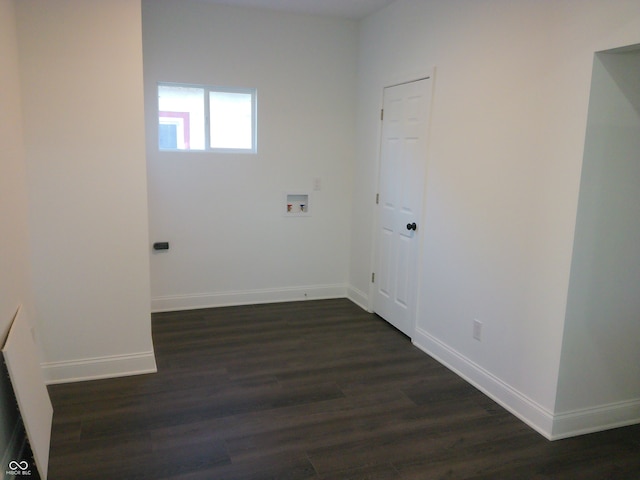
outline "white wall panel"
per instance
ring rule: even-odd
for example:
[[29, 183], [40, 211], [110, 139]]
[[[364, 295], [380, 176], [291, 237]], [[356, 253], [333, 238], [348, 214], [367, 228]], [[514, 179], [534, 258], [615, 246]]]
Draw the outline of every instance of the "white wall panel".
[[[2, 232], [0, 238], [0, 344], [3, 343], [15, 314], [20, 306], [30, 315], [34, 315], [29, 256], [29, 239], [26, 171], [22, 124], [21, 95], [18, 62], [18, 50], [15, 11], [15, 2], [11, 0], [0, 0], [0, 228]], [[4, 365], [0, 371], [0, 459], [5, 461], [2, 468], [10, 461], [15, 459], [20, 438], [20, 424], [11, 386]]]
[[595, 58], [574, 246], [556, 406], [563, 419], [557, 433], [563, 435], [574, 430], [591, 430], [593, 420], [611, 427], [640, 420], [640, 273], [640, 48], [634, 52], [598, 54]]
[[[143, 1], [143, 31], [151, 241], [170, 241], [170, 250], [151, 254], [151, 283], [154, 309], [197, 307], [217, 304], [319, 298], [334, 290], [345, 297], [347, 289], [349, 243], [352, 228], [350, 207], [355, 124], [356, 23], [346, 20], [210, 5], [198, 2]], [[258, 88], [258, 154], [226, 154], [195, 152], [159, 152], [157, 145], [157, 100], [156, 83], [162, 81]], [[283, 216], [285, 193], [311, 193], [310, 216]], [[313, 190], [318, 178], [321, 190]]]
[[[553, 423], [582, 160], [593, 54], [598, 50], [635, 43], [640, 40], [640, 6], [637, 2], [521, 1], [440, 1], [400, 0], [361, 23], [358, 80], [358, 148], [354, 172], [353, 233], [350, 280], [354, 290], [369, 292], [373, 227], [372, 206], [378, 173], [379, 115], [383, 87], [390, 77], [402, 81], [435, 66], [435, 75], [424, 218], [421, 223], [423, 238], [416, 344], [442, 358], [466, 376], [550, 437]], [[473, 319], [483, 322], [482, 342], [473, 339]]]
[[[28, 179], [34, 293], [45, 363], [74, 362], [113, 356], [146, 354], [148, 370], [155, 370], [150, 323], [150, 312], [147, 204], [143, 109], [141, 15], [139, 2], [127, 0], [104, 1], [90, 0], [25, 0], [16, 3]], [[114, 375], [124, 373], [115, 369]]]

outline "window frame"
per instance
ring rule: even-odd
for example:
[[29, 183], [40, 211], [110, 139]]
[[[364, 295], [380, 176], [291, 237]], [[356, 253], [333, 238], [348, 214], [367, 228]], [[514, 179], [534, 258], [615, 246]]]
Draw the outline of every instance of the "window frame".
[[[253, 154], [257, 154], [257, 88], [204, 85], [199, 84], [172, 82], [158, 82], [156, 90], [156, 132], [158, 135], [157, 147], [160, 152], [181, 152], [212, 153]], [[160, 114], [165, 111], [160, 109], [159, 100], [159, 91], [162, 86], [171, 87], [181, 87], [203, 89], [204, 112], [205, 116], [204, 127], [204, 149], [198, 149], [160, 148], [159, 141], [159, 136]], [[210, 92], [219, 93], [226, 93], [249, 94], [251, 97], [251, 148], [229, 148], [211, 147], [211, 131]]]

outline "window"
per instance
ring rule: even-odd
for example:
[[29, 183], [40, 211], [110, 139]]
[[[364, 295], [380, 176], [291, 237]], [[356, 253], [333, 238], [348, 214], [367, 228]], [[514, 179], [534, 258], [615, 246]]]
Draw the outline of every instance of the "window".
[[253, 153], [257, 152], [256, 137], [256, 89], [199, 86], [178, 84], [158, 84], [158, 144], [160, 150], [191, 150], [221, 152]]

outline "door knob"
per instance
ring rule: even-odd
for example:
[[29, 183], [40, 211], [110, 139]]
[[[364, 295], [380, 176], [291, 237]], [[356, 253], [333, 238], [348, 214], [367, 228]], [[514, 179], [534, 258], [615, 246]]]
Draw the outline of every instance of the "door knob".
[[417, 227], [416, 223], [414, 222], [412, 223], [410, 223], [406, 225], [407, 230], [411, 230], [416, 231]]

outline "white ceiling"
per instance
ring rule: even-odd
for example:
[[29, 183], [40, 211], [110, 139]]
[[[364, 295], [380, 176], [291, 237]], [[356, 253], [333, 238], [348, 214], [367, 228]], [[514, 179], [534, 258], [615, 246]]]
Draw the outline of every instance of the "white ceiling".
[[357, 20], [363, 18], [369, 14], [393, 2], [395, 0], [202, 0], [210, 3], [230, 5], [242, 7], [253, 7], [276, 10], [319, 15], [323, 15], [347, 18]]

